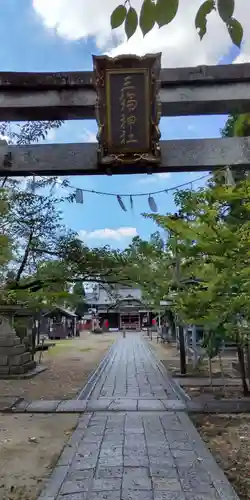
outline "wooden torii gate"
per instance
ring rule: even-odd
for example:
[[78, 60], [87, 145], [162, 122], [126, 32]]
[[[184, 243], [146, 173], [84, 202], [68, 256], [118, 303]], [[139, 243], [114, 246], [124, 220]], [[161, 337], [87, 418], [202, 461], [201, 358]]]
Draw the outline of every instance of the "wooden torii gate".
[[[95, 119], [96, 93], [94, 83], [94, 76], [92, 72], [42, 73], [12, 73], [0, 72], [0, 121]], [[187, 68], [162, 69], [160, 75], [161, 84], [160, 95], [163, 116], [206, 115], [250, 112], [250, 64], [239, 64], [237, 65], [203, 66]], [[32, 174], [41, 175], [98, 175], [107, 173], [97, 163], [97, 143], [80, 143], [76, 144], [52, 144], [17, 146], [0, 144], [0, 176], [23, 176]], [[226, 138], [161, 141], [161, 163], [153, 165], [153, 172], [201, 171], [218, 169], [230, 165], [236, 168], [250, 169], [250, 137], [240, 138]], [[135, 164], [132, 169], [130, 165], [123, 164], [117, 168], [110, 167], [111, 174], [149, 173], [149, 167]]]

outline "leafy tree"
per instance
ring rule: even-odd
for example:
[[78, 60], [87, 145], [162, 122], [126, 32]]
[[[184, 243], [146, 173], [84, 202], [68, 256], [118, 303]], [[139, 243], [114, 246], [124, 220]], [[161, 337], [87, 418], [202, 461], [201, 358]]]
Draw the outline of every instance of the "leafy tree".
[[233, 136], [245, 137], [250, 135], [250, 114], [248, 113], [247, 113], [239, 115], [235, 114], [230, 115], [227, 120], [224, 127], [221, 131], [222, 137], [235, 137]]
[[[196, 193], [188, 192], [177, 193], [176, 202], [179, 207], [178, 217], [155, 215], [149, 215], [162, 228], [170, 230], [176, 235], [175, 244], [181, 256], [181, 276], [195, 278], [196, 286], [190, 285], [190, 279], [182, 279], [176, 291], [174, 309], [186, 323], [200, 324], [209, 332], [208, 351], [216, 351], [218, 347], [218, 331], [221, 338], [232, 338], [237, 344], [244, 394], [248, 393], [245, 371], [243, 350], [246, 346], [248, 341], [248, 329], [240, 327], [242, 320], [250, 321], [249, 294], [249, 250], [250, 221], [249, 221], [250, 181], [238, 184], [236, 188], [215, 187], [208, 189], [203, 189]], [[232, 202], [238, 203], [244, 199], [244, 210], [249, 214], [237, 225], [228, 224], [225, 213]]]
[[[250, 114], [248, 113], [239, 115], [235, 114], [229, 115], [224, 127], [221, 131], [222, 137], [236, 137], [234, 136], [242, 137], [246, 137], [250, 135]], [[248, 177], [248, 171], [244, 169], [235, 169], [231, 167], [232, 172], [234, 180], [236, 183], [241, 181]], [[214, 178], [220, 183], [224, 183], [224, 179], [225, 177], [223, 173], [215, 173]]]
[[144, 298], [152, 304], [159, 306], [159, 302], [163, 297], [163, 288], [159, 284], [163, 282], [164, 270], [169, 276], [168, 269], [168, 265], [166, 265], [167, 256], [165, 252], [165, 245], [158, 232], [151, 235], [150, 241], [144, 241], [138, 236], [134, 238], [131, 244], [124, 252], [126, 263], [125, 271], [130, 277], [132, 282], [139, 285], [142, 289], [144, 293]]
[[[124, 4], [118, 5], [111, 14], [111, 27], [114, 29], [124, 25], [125, 32], [128, 39], [134, 34], [139, 26], [144, 36], [152, 30], [155, 25], [160, 28], [169, 24], [173, 21], [178, 13], [179, 5], [181, 0], [143, 0], [139, 13], [134, 7], [131, 0], [125, 0]], [[234, 18], [235, 6], [235, 0], [204, 0], [198, 10], [194, 20], [194, 24], [200, 38], [203, 38], [207, 31], [207, 21], [208, 17], [212, 12], [216, 12], [226, 26], [230, 37], [233, 43], [240, 48], [243, 36], [243, 29], [238, 20]]]

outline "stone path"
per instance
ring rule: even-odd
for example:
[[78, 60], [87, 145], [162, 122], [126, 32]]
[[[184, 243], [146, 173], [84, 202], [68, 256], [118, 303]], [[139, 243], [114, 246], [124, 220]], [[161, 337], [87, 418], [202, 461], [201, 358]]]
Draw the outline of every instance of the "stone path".
[[129, 398], [160, 398], [178, 399], [178, 396], [171, 383], [161, 373], [157, 366], [156, 361], [149, 350], [147, 345], [139, 335], [128, 334], [125, 339], [121, 338], [118, 342], [112, 358], [91, 396], [91, 399], [97, 399], [105, 397], [120, 398], [128, 397]]
[[[71, 438], [65, 447], [57, 465], [45, 489], [38, 500], [221, 500], [238, 500], [234, 491], [208, 451], [186, 413], [182, 411], [148, 411], [149, 401], [154, 405], [155, 400], [163, 399], [180, 400], [175, 388], [165, 374], [159, 368], [154, 357], [139, 335], [128, 334], [126, 338], [118, 340], [113, 355], [105, 369], [92, 393], [92, 399], [97, 402], [109, 398], [123, 399], [122, 411], [100, 411], [88, 412], [80, 417], [78, 425]], [[129, 411], [130, 406], [135, 398], [141, 403], [137, 411]], [[147, 410], [143, 411], [143, 400], [147, 403]]]

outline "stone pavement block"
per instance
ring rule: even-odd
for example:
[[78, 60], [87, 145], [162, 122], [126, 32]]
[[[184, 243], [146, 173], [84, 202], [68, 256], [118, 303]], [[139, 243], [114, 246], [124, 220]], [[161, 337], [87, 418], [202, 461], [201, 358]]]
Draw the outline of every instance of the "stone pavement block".
[[84, 435], [84, 433], [83, 429], [79, 428], [78, 429], [78, 425], [76, 428], [69, 439], [67, 443], [67, 446], [72, 446], [79, 445]]
[[11, 412], [17, 413], [21, 413], [25, 412], [26, 408], [28, 407], [30, 403], [29, 401], [24, 401], [24, 400], [17, 403], [13, 406], [11, 410], [13, 411]]
[[199, 481], [210, 482], [211, 485], [211, 482], [210, 477], [208, 471], [206, 471], [201, 465], [200, 469], [196, 464], [195, 466], [187, 467], [178, 467], [178, 472], [180, 479], [187, 480], [187, 481], [199, 478]]
[[128, 455], [124, 455], [124, 466], [131, 467], [148, 467], [149, 465], [149, 460], [148, 456]]
[[78, 470], [92, 469], [96, 467], [97, 462], [97, 458], [93, 456], [89, 457], [82, 457], [77, 454], [79, 453], [76, 453], [76, 455], [71, 464], [70, 471], [71, 472]]
[[91, 400], [87, 401], [87, 403], [86, 407], [87, 411], [103, 411], [108, 410], [113, 400], [114, 399], [108, 398], [107, 399], [93, 400]]
[[70, 465], [72, 462], [76, 454], [77, 448], [77, 446], [68, 446], [66, 445], [61, 455], [57, 464], [57, 465], [62, 466]]
[[99, 456], [101, 457], [99, 458], [103, 458], [111, 456], [122, 456], [123, 452], [123, 447], [119, 445], [112, 446], [108, 445], [104, 446], [101, 446], [100, 452]]
[[172, 455], [168, 455], [170, 456], [165, 456], [164, 458], [160, 457], [156, 457], [152, 456], [149, 457], [150, 462], [150, 466], [159, 467], [163, 467], [167, 469], [176, 467], [176, 465], [174, 459]]
[[181, 492], [182, 490], [181, 484], [178, 478], [169, 478], [157, 477], [153, 476], [152, 479], [153, 485], [153, 489], [163, 491], [176, 491]]
[[123, 446], [124, 438], [123, 436], [111, 436], [109, 437], [105, 436], [102, 442], [102, 445], [103, 449], [108, 447], [119, 446]]
[[81, 458], [92, 459], [92, 458], [96, 460], [96, 462], [99, 454], [99, 449], [93, 442], [93, 444], [86, 446], [84, 446], [80, 445], [77, 451], [77, 455], [81, 457]]
[[31, 413], [47, 413], [56, 411], [57, 408], [60, 403], [60, 400], [34, 400], [26, 407], [25, 411]]
[[138, 410], [141, 411], [145, 410], [152, 411], [164, 411], [165, 408], [161, 400], [159, 399], [154, 399], [150, 400], [138, 400]]
[[146, 467], [124, 467], [123, 483], [122, 486], [123, 490], [150, 490], [152, 489], [152, 485], [151, 480], [149, 474], [149, 469]]
[[171, 432], [167, 433], [167, 435], [166, 437], [168, 442], [170, 443], [174, 441], [179, 441], [177, 440], [185, 441], [189, 442], [189, 441], [193, 442], [192, 436], [191, 436], [186, 432], [183, 430], [171, 430]]
[[88, 425], [88, 426], [87, 430], [94, 433], [96, 432], [98, 434], [103, 433], [106, 427], [106, 421], [100, 421], [100, 419], [97, 423], [96, 419], [94, 422], [93, 417]]
[[175, 440], [177, 441], [171, 441], [169, 442], [169, 446], [171, 450], [184, 450], [191, 451], [193, 450], [193, 446], [191, 442], [184, 441], [180, 440], [179, 441]]
[[[154, 493], [154, 500], [186, 500], [186, 496], [184, 496], [184, 493], [179, 491], [178, 492], [174, 491], [161, 491], [155, 490]], [[189, 500], [196, 500], [193, 498]], [[211, 500], [215, 500], [213, 499], [211, 498]]]
[[150, 473], [152, 477], [166, 478], [173, 479], [178, 479], [178, 475], [177, 470], [173, 465], [173, 467], [161, 465], [152, 464], [150, 467]]
[[132, 427], [128, 425], [125, 424], [125, 431], [126, 435], [130, 435], [129, 436], [133, 435], [144, 434], [144, 430], [142, 425], [137, 427]]
[[99, 466], [96, 471], [95, 476], [97, 478], [122, 478], [123, 474], [123, 467], [121, 466], [112, 466], [114, 467], [108, 466]]
[[81, 441], [81, 446], [87, 448], [87, 447], [91, 447], [92, 445], [96, 445], [99, 449], [103, 440], [103, 437], [101, 436], [84, 436]]
[[142, 446], [143, 447], [137, 447], [135, 443], [135, 446], [124, 446], [124, 456], [137, 456], [138, 458], [141, 457], [148, 457], [148, 453], [146, 447]]
[[83, 431], [84, 435], [84, 438], [86, 441], [89, 440], [89, 442], [95, 442], [99, 440], [99, 439], [103, 437], [104, 430], [100, 428], [97, 430], [92, 431], [92, 429], [88, 428], [87, 429]]
[[41, 496], [40, 494], [37, 500], [55, 500], [55, 499], [54, 495], [53, 497], [50, 496], [49, 498], [47, 495], [45, 496], [44, 497], [42, 492]]
[[179, 462], [179, 464], [182, 460], [184, 466], [185, 465], [192, 464], [197, 460], [197, 456], [195, 452], [190, 450], [178, 450], [173, 449], [172, 452], [172, 454], [175, 459], [176, 463]]
[[162, 399], [162, 402], [166, 410], [168, 410], [181, 411], [186, 409], [186, 403], [183, 402], [179, 400]]
[[85, 400], [63, 400], [65, 401], [61, 401], [56, 411], [59, 412], [67, 412], [71, 413], [78, 412], [84, 412], [86, 409], [86, 404], [87, 404]]
[[76, 454], [76, 455], [72, 462], [71, 461], [71, 466], [69, 470], [71, 472], [82, 470], [94, 469], [96, 466], [97, 461], [96, 458], [92, 457], [84, 458], [78, 457], [80, 456]]
[[163, 460], [166, 458], [171, 457], [171, 455], [168, 448], [163, 447], [159, 448], [149, 446], [148, 448], [148, 452], [149, 458], [153, 457], [157, 457], [162, 460]]
[[121, 495], [120, 490], [116, 490], [118, 491], [105, 491], [101, 492], [93, 491], [89, 494], [88, 495], [87, 500], [121, 500]]
[[122, 482], [122, 478], [117, 478], [110, 477], [112, 478], [96, 478], [93, 480], [92, 487], [92, 491], [111, 491], [120, 490]]
[[194, 478], [181, 478], [180, 481], [184, 492], [192, 492], [194, 491], [198, 493], [208, 493], [213, 491], [213, 489], [211, 481], [205, 481], [204, 479], [202, 480], [198, 477]]
[[135, 439], [135, 437], [133, 434], [133, 439], [131, 439], [127, 437], [125, 437], [124, 444], [124, 450], [128, 450], [128, 452], [135, 450], [139, 450], [146, 449], [146, 443], [145, 436], [141, 434], [140, 433], [137, 437], [140, 439]]
[[120, 410], [125, 411], [136, 411], [137, 409], [137, 400], [135, 399], [116, 399], [110, 404], [109, 409], [109, 410], [113, 410], [118, 411]]
[[85, 414], [81, 416], [80, 417], [78, 421], [78, 428], [86, 428], [92, 417], [92, 413], [87, 413], [89, 414]]
[[89, 457], [92, 456], [98, 456], [102, 442], [102, 440], [100, 436], [97, 436], [95, 442], [91, 441], [91, 442], [87, 439], [89, 438], [83, 438], [83, 439], [80, 444], [79, 449], [78, 451], [81, 456]]
[[215, 488], [216, 492], [219, 496], [220, 500], [239, 500], [239, 499], [236, 493], [230, 484], [224, 476], [224, 480], [220, 481], [213, 478], [213, 484]]
[[70, 473], [66, 478], [61, 488], [60, 493], [62, 495], [70, 494], [89, 491], [93, 477], [94, 473], [94, 469], [87, 469], [83, 470], [78, 470]]
[[119, 455], [121, 456], [111, 456], [99, 458], [98, 463], [98, 467], [110, 467], [119, 466], [123, 466], [124, 460], [123, 456]]
[[122, 490], [121, 500], [153, 500], [153, 492], [148, 490]]
[[57, 496], [65, 478], [68, 472], [69, 468], [68, 466], [57, 466], [54, 470], [51, 476], [48, 481], [47, 485], [42, 493], [39, 498], [43, 499], [48, 497], [48, 498], [52, 497], [53, 499]]
[[51, 497], [46, 496], [42, 496], [40, 495], [37, 500], [55, 500], [55, 499], [54, 495], [53, 497], [49, 496]]
[[108, 417], [106, 427], [107, 430], [114, 430], [116, 429], [117, 431], [124, 428], [124, 420], [125, 418], [124, 414], [116, 414], [112, 412], [111, 412]]

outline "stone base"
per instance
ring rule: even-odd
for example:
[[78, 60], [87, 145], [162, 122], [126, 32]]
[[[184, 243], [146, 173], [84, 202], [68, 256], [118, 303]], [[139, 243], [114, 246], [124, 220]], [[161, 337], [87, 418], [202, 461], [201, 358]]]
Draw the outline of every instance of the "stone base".
[[31, 353], [27, 352], [25, 345], [21, 344], [20, 339], [16, 334], [10, 323], [9, 319], [1, 317], [0, 326], [0, 376], [3, 378], [8, 378], [14, 375], [21, 375], [35, 368], [36, 364], [32, 359]]
[[36, 365], [33, 369], [29, 369], [26, 373], [17, 374], [9, 373], [7, 375], [5, 374], [1, 374], [0, 372], [0, 380], [15, 380], [30, 379], [38, 375], [46, 370], [47, 370], [47, 366], [41, 365]]

